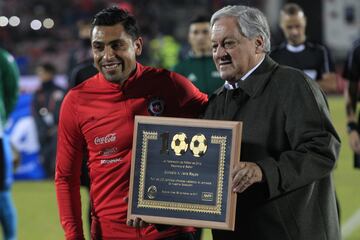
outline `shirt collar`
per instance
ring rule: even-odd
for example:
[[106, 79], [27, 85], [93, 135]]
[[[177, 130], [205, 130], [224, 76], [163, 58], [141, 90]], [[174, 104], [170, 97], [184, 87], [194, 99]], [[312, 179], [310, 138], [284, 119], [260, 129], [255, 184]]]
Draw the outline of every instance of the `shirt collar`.
[[231, 90], [239, 88], [239, 84], [240, 83], [236, 82], [232, 84], [227, 81], [225, 81], [224, 88], [228, 90]]
[[290, 44], [287, 44], [286, 47], [287, 50], [291, 52], [296, 53], [303, 51], [305, 48], [305, 44], [297, 45], [299, 46], [294, 46]]
[[[250, 70], [242, 77], [241, 78], [240, 80], [243, 81], [250, 76], [250, 74], [254, 72], [264, 60], [265, 58], [264, 56], [261, 61], [254, 67]], [[239, 81], [237, 81], [234, 83], [232, 83], [232, 84], [227, 81], [225, 81], [224, 87], [228, 90], [236, 89], [239, 88]]]
[[[255, 72], [248, 77], [249, 79], [245, 81], [238, 81], [238, 85], [239, 89], [242, 89], [246, 94], [252, 98], [255, 98], [261, 94], [264, 90], [271, 78], [271, 76], [278, 66], [278, 63], [277, 63], [271, 59], [267, 54], [264, 59], [260, 65], [255, 69]], [[213, 93], [215, 94], [210, 97], [218, 96], [222, 94], [227, 90], [224, 86]]]

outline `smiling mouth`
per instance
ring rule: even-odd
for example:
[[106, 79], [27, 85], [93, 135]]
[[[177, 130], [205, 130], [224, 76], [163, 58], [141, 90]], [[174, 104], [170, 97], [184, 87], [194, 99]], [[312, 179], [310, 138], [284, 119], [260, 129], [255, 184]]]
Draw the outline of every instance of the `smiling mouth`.
[[119, 68], [120, 65], [121, 67], [121, 64], [119, 63], [109, 63], [107, 64], [103, 64], [102, 67], [104, 69], [107, 71], [113, 71]]

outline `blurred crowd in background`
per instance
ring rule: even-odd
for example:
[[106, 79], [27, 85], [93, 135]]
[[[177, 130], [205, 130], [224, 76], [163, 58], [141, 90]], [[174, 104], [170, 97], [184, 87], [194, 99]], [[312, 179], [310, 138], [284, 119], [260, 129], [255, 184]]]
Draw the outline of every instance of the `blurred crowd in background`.
[[[138, 59], [141, 64], [157, 67], [162, 67], [186, 75], [186, 70], [198, 67], [192, 62], [183, 65], [184, 73], [180, 67], [181, 61], [189, 57], [189, 52], [195, 53], [188, 41], [189, 26], [192, 20], [198, 16], [210, 17], [217, 10], [227, 5], [246, 5], [258, 8], [265, 13], [270, 25], [272, 49], [286, 40], [280, 26], [280, 10], [287, 2], [294, 2], [302, 7], [306, 16], [306, 40], [316, 44], [324, 44], [335, 64], [336, 82], [336, 90], [329, 93], [342, 95], [346, 87], [343, 70], [354, 41], [360, 38], [360, 0], [326, 0], [314, 1], [292, 0], [192, 0], [173, 1], [167, 0], [63, 0], [59, 1], [39, 0], [0, 0], [0, 47], [13, 55], [20, 71], [20, 95], [14, 111], [8, 120], [5, 130], [20, 156], [21, 163], [16, 166], [15, 179], [53, 179], [56, 147], [57, 120], [61, 102], [68, 89], [78, 84], [77, 78], [84, 78], [84, 76], [74, 76], [75, 69], [81, 63], [92, 62], [90, 35], [90, 23], [93, 16], [101, 9], [115, 5], [130, 12], [137, 20], [144, 42], [142, 55]], [[214, 66], [207, 68], [209, 76], [220, 78]], [[202, 57], [213, 66], [210, 47], [208, 52]], [[192, 81], [191, 74], [186, 76]], [[95, 73], [93, 68], [90, 73]], [[223, 84], [222, 80], [218, 83]]]
[[[240, 1], [224, 0], [189, 0], [177, 1], [155, 0], [151, 1], [139, 0], [129, 0], [125, 1], [119, 0], [108, 1], [100, 0], [67, 0], [57, 1], [35, 0], [30, 1], [18, 0], [1, 0], [0, 5], [0, 15], [8, 17], [15, 16], [19, 17], [21, 23], [15, 27], [8, 25], [4, 26], [0, 24], [0, 45], [15, 56], [22, 75], [30, 75], [35, 73], [35, 68], [39, 63], [49, 61], [54, 64], [60, 74], [66, 74], [69, 70], [69, 59], [72, 52], [77, 49], [81, 48], [83, 43], [78, 35], [78, 29], [82, 22], [90, 22], [93, 15], [100, 9], [104, 7], [115, 5], [125, 8], [136, 16], [144, 39], [145, 50], [140, 61], [145, 64], [169, 68], [173, 67], [179, 59], [183, 58], [189, 48], [187, 44], [187, 28], [190, 20], [193, 16], [201, 14], [211, 15], [214, 11], [226, 5], [237, 4], [251, 5], [257, 7], [266, 13], [272, 32], [272, 44], [276, 45], [284, 39], [278, 25], [279, 11], [285, 0], [245, 0]], [[308, 18], [307, 36], [313, 41], [327, 44], [333, 52], [337, 63], [341, 63], [346, 55], [346, 46], [350, 47], [352, 42], [359, 36], [359, 3], [355, 0], [340, 1], [336, 0], [324, 0], [308, 2], [297, 1], [304, 9]], [[42, 22], [47, 18], [54, 19], [54, 27], [49, 29], [44, 27], [34, 31], [30, 26], [31, 21], [36, 19]]]
[[[36, 0], [0, 0], [0, 47], [7, 50], [14, 56], [20, 71], [20, 97], [17, 105], [7, 124], [7, 130], [11, 137], [11, 141], [17, 146], [22, 158], [21, 164], [15, 174], [15, 179], [40, 179], [46, 176], [52, 178], [52, 174], [46, 174], [38, 165], [47, 165], [45, 160], [38, 160], [41, 145], [50, 145], [49, 140], [44, 137], [39, 129], [39, 123], [45, 125], [48, 117], [42, 110], [52, 108], [41, 104], [42, 100], [48, 103], [46, 91], [55, 91], [56, 96], [65, 95], [56, 93], [55, 85], [43, 83], [52, 80], [65, 91], [77, 84], [76, 78], [85, 76], [71, 76], [75, 68], [79, 63], [92, 62], [90, 35], [90, 23], [92, 18], [100, 9], [111, 6], [117, 6], [125, 9], [135, 16], [138, 22], [144, 42], [142, 55], [138, 59], [141, 64], [177, 70], [177, 64], [186, 58], [191, 50], [188, 37], [189, 26], [192, 20], [199, 16], [209, 17], [217, 10], [226, 5], [242, 4], [256, 7], [264, 12], [270, 25], [272, 48], [285, 41], [284, 35], [280, 27], [280, 11], [283, 5], [289, 2], [297, 3], [303, 8], [306, 15], [306, 40], [314, 43], [325, 44], [329, 49], [335, 63], [335, 71], [337, 75], [337, 90], [330, 93], [341, 94], [345, 88], [345, 82], [342, 76], [342, 71], [347, 54], [351, 48], [352, 44], [360, 35], [360, 2], [356, 0], [290, 1], [282, 0], [187, 0], [179, 1], [157, 0], [148, 1], [142, 0], [66, 0], [58, 1]], [[45, 114], [44, 121], [40, 117], [32, 117], [33, 113]], [[45, 66], [49, 73], [44, 75], [38, 69]], [[56, 132], [48, 129], [53, 134], [56, 138]], [[211, 52], [208, 57], [211, 65]], [[43, 137], [44, 142], [37, 142]], [[53, 169], [53, 164], [46, 166]], [[43, 88], [46, 92], [38, 92]], [[39, 106], [32, 104], [37, 101]], [[94, 68], [89, 71], [95, 73]]]
[[[13, 0], [9, 1], [0, 1], [0, 15], [9, 17], [18, 16], [21, 21], [20, 25], [15, 27], [8, 25], [0, 28], [0, 45], [15, 56], [22, 75], [30, 75], [35, 73], [35, 68], [39, 63], [49, 61], [54, 64], [60, 74], [65, 74], [69, 69], [70, 54], [83, 46], [84, 42], [79, 38], [78, 31], [82, 24], [90, 22], [94, 13], [105, 7], [115, 5], [126, 9], [137, 17], [145, 43], [148, 48], [144, 52], [141, 61], [148, 64], [170, 67], [176, 63], [182, 44], [186, 42], [187, 21], [192, 14], [203, 13], [211, 14], [215, 8], [219, 5], [218, 1], [146, 1], [142, 0], [132, 1], [125, 1], [79, 0], [75, 1], [65, 0], [60, 2], [56, 1], [37, 0], [31, 1]], [[47, 18], [53, 18], [55, 27], [48, 29], [43, 27], [37, 30], [31, 29], [30, 24], [33, 19], [42, 21]], [[163, 62], [162, 55], [167, 54], [169, 59]], [[150, 55], [150, 46], [155, 51], [155, 55]], [[166, 48], [169, 53], [165, 53], [166, 50], [159, 48]]]
[[[347, 54], [351, 48], [352, 44], [360, 35], [360, 2], [356, 0], [289, 1], [283, 0], [191, 0], [176, 1], [160, 0], [147, 1], [143, 0], [66, 0], [58, 1], [36, 0], [27, 1], [21, 0], [0, 0], [0, 46], [8, 51], [14, 56], [20, 71], [20, 89], [21, 95], [15, 112], [9, 122], [8, 127], [13, 136], [13, 142], [31, 153], [40, 148], [38, 144], [34, 143], [35, 135], [40, 133], [31, 133], [29, 126], [23, 123], [16, 124], [23, 115], [30, 115], [34, 110], [29, 109], [29, 104], [32, 100], [34, 92], [41, 86], [43, 76], [39, 73], [38, 68], [44, 65], [51, 65], [53, 78], [64, 90], [77, 84], [70, 82], [72, 72], [76, 65], [85, 61], [92, 62], [90, 38], [89, 34], [91, 18], [100, 9], [114, 5], [126, 9], [135, 16], [138, 22], [144, 42], [144, 48], [139, 60], [142, 64], [170, 69], [174, 69], [177, 63], [185, 58], [191, 49], [188, 40], [188, 28], [191, 20], [197, 16], [209, 16], [218, 9], [227, 5], [238, 4], [249, 5], [261, 9], [268, 18], [272, 35], [271, 40], [272, 47], [278, 45], [285, 40], [279, 24], [281, 6], [288, 2], [298, 3], [303, 8], [307, 18], [306, 33], [306, 39], [315, 43], [324, 44], [328, 47], [335, 63], [336, 71], [338, 78], [337, 90], [331, 93], [342, 94], [346, 84], [341, 75]], [[26, 167], [26, 161], [22, 163], [25, 171], [33, 172], [31, 167]]]

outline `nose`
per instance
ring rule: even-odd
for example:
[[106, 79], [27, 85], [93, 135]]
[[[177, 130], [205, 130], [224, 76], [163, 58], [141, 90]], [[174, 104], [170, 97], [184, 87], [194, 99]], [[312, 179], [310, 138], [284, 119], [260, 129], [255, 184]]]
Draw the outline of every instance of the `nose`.
[[297, 28], [291, 28], [290, 30], [290, 34], [293, 35], [298, 35], [298, 31], [299, 32]]
[[110, 60], [115, 56], [114, 53], [114, 52], [111, 46], [105, 46], [104, 51], [104, 59], [106, 60]]
[[206, 33], [202, 33], [204, 32], [197, 34], [196, 37], [198, 39], [208, 39], [206, 38], [210, 39], [209, 35]]
[[219, 44], [214, 54], [215, 58], [221, 58], [227, 55], [226, 49], [220, 45]]

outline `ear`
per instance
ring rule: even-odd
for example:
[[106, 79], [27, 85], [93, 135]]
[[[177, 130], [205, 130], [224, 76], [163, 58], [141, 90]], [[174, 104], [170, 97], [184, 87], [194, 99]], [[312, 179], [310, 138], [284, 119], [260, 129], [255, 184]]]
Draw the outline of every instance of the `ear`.
[[136, 56], [140, 56], [142, 52], [143, 40], [140, 36], [139, 38], [134, 41], [134, 45], [135, 51]]
[[285, 27], [282, 21], [281, 23], [280, 21], [279, 26], [283, 33], [285, 31]]
[[280, 19], [278, 25], [283, 32], [285, 28], [284, 23], [284, 17], [285, 17], [284, 13], [281, 12], [280, 15]]
[[263, 37], [259, 35], [259, 37], [258, 35], [255, 39], [255, 49], [256, 53], [263, 53], [264, 51], [264, 46], [265, 42]]

